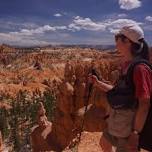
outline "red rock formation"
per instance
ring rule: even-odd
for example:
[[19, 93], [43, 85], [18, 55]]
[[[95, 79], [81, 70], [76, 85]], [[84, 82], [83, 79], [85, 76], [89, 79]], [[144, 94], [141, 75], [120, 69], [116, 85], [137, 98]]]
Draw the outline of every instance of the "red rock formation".
[[[2, 108], [6, 110], [10, 110], [12, 107], [8, 104], [1, 101], [0, 106], [0, 108]], [[2, 135], [0, 130], [0, 152], [4, 151], [3, 150], [3, 140]]]
[[[71, 142], [77, 135], [83, 129], [89, 131], [101, 131], [105, 126], [105, 120], [103, 120], [104, 115], [105, 116], [107, 105], [105, 93], [102, 93], [94, 87], [91, 92], [91, 97], [90, 97], [88, 102], [92, 104], [85, 114], [85, 119], [84, 116], [86, 93], [87, 89], [86, 88], [86, 76], [88, 75], [89, 69], [90, 71], [89, 66], [84, 65], [80, 63], [73, 65], [73, 63], [67, 63], [66, 67], [65, 68], [65, 80], [60, 84], [59, 88], [59, 92], [57, 100], [57, 109], [55, 117], [55, 122], [53, 122], [52, 127], [52, 134], [54, 135], [56, 142], [60, 146], [62, 150], [71, 143]], [[81, 108], [82, 112], [83, 111], [79, 116], [78, 112]], [[85, 120], [84, 126], [82, 126], [82, 122], [84, 118]], [[51, 144], [51, 140], [50, 138], [49, 143]], [[72, 77], [76, 77], [73, 80]]]
[[31, 133], [31, 143], [33, 152], [40, 152], [44, 151], [42, 152], [49, 151], [51, 149], [53, 148], [48, 144], [47, 140], [47, 136], [51, 133], [52, 129], [52, 123], [48, 121], [46, 116], [45, 114], [46, 112], [42, 103], [40, 103], [37, 115], [37, 124], [39, 125], [34, 126]]
[[0, 152], [2, 152], [3, 148], [3, 144], [1, 130], [0, 132]]
[[[108, 102], [107, 104], [106, 94], [100, 90], [94, 87], [91, 90], [89, 99], [87, 99], [88, 91], [87, 77], [92, 68], [96, 69], [99, 74], [100, 79], [101, 77], [101, 73], [103, 78], [110, 80], [110, 76], [106, 76], [115, 69], [111, 69], [111, 68], [107, 61], [105, 62], [100, 62], [96, 63], [84, 62], [83, 63], [77, 62], [67, 62], [65, 68], [64, 79], [60, 83], [58, 88], [57, 101], [56, 105], [57, 105], [54, 122], [52, 122], [51, 130], [44, 139], [40, 134], [42, 134], [43, 130], [40, 125], [41, 119], [47, 121], [45, 116], [45, 112], [44, 107], [40, 104], [40, 109], [38, 113], [38, 127], [32, 132], [32, 136], [33, 142], [35, 141], [35, 145], [39, 144], [39, 149], [52, 150], [59, 152], [66, 148], [80, 132], [84, 130], [93, 132], [96, 131], [102, 131], [106, 126], [105, 120], [103, 119], [107, 112], [109, 107]], [[85, 106], [87, 100], [88, 100], [89, 106], [85, 114]], [[113, 72], [112, 76], [117, 74]], [[83, 120], [84, 122], [84, 126], [82, 126]], [[40, 146], [42, 142], [44, 145]], [[48, 128], [50, 125], [48, 122]], [[46, 127], [47, 129], [47, 124]]]

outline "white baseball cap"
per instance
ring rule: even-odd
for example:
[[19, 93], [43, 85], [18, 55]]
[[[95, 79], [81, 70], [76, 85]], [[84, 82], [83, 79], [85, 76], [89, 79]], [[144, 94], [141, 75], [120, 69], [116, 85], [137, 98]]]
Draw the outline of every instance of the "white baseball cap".
[[136, 25], [127, 25], [129, 26], [124, 26], [119, 32], [119, 34], [122, 34], [132, 41], [138, 44], [140, 44], [142, 43], [138, 41], [143, 38], [144, 38], [144, 33], [140, 26]]

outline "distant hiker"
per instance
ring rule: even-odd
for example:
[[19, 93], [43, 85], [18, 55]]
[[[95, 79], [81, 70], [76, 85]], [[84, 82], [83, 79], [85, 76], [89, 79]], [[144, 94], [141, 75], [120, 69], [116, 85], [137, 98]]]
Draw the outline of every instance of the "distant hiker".
[[152, 92], [152, 68], [149, 62], [149, 51], [148, 46], [144, 39], [144, 34], [142, 29], [137, 25], [129, 25], [131, 26], [126, 26], [121, 29], [115, 36], [116, 46], [118, 51], [122, 57], [120, 65], [122, 65], [121, 75], [118, 81], [115, 86], [110, 85], [98, 80], [96, 76], [93, 75], [89, 77], [90, 82], [94, 84], [94, 86], [99, 87], [101, 90], [106, 92], [108, 101], [111, 107], [110, 114], [109, 112], [109, 117], [107, 120], [108, 127], [103, 133], [100, 143], [102, 148], [104, 152], [112, 152], [112, 146], [116, 146], [116, 152], [136, 152], [141, 148], [150, 152], [152, 152], [152, 106], [150, 101]]
[[39, 61], [37, 59], [34, 65], [34, 68], [37, 70], [42, 70], [42, 67]]

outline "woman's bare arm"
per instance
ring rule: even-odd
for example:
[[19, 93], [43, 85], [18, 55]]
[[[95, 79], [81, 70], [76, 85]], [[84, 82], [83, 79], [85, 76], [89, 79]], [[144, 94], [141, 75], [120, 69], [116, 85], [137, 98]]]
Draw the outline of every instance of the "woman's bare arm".
[[139, 99], [139, 106], [137, 110], [136, 117], [135, 115], [134, 130], [135, 130], [139, 132], [141, 132], [144, 126], [148, 113], [150, 106], [150, 99]]
[[105, 92], [107, 92], [113, 88], [114, 86], [111, 85], [99, 80], [98, 79], [95, 75], [90, 75], [89, 77], [89, 81], [95, 85], [93, 86], [95, 86], [101, 90]]
[[111, 85], [98, 80], [95, 84], [95, 86], [99, 88], [101, 90], [105, 92], [107, 92], [113, 88], [113, 86]]

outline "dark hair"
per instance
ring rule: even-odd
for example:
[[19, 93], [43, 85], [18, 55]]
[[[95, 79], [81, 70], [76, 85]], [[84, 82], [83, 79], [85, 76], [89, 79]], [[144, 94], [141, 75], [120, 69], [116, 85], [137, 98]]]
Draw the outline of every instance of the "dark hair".
[[[115, 39], [117, 42], [118, 38], [122, 38], [121, 39], [124, 43], [125, 39], [128, 39], [131, 43], [131, 53], [133, 56], [134, 57], [140, 57], [141, 58], [149, 61], [150, 57], [149, 52], [149, 48], [147, 43], [143, 38], [137, 41], [141, 42], [141, 44], [138, 44], [132, 41], [125, 36], [126, 35], [121, 34], [117, 34], [116, 36], [115, 34]], [[142, 45], [143, 43], [143, 47]]]
[[[149, 48], [147, 43], [143, 38], [137, 41], [141, 42], [141, 44], [138, 44], [131, 41], [132, 45], [131, 46], [131, 52], [134, 57], [138, 57], [137, 56], [141, 58], [149, 61], [150, 59]], [[144, 46], [141, 46], [142, 45]]]

